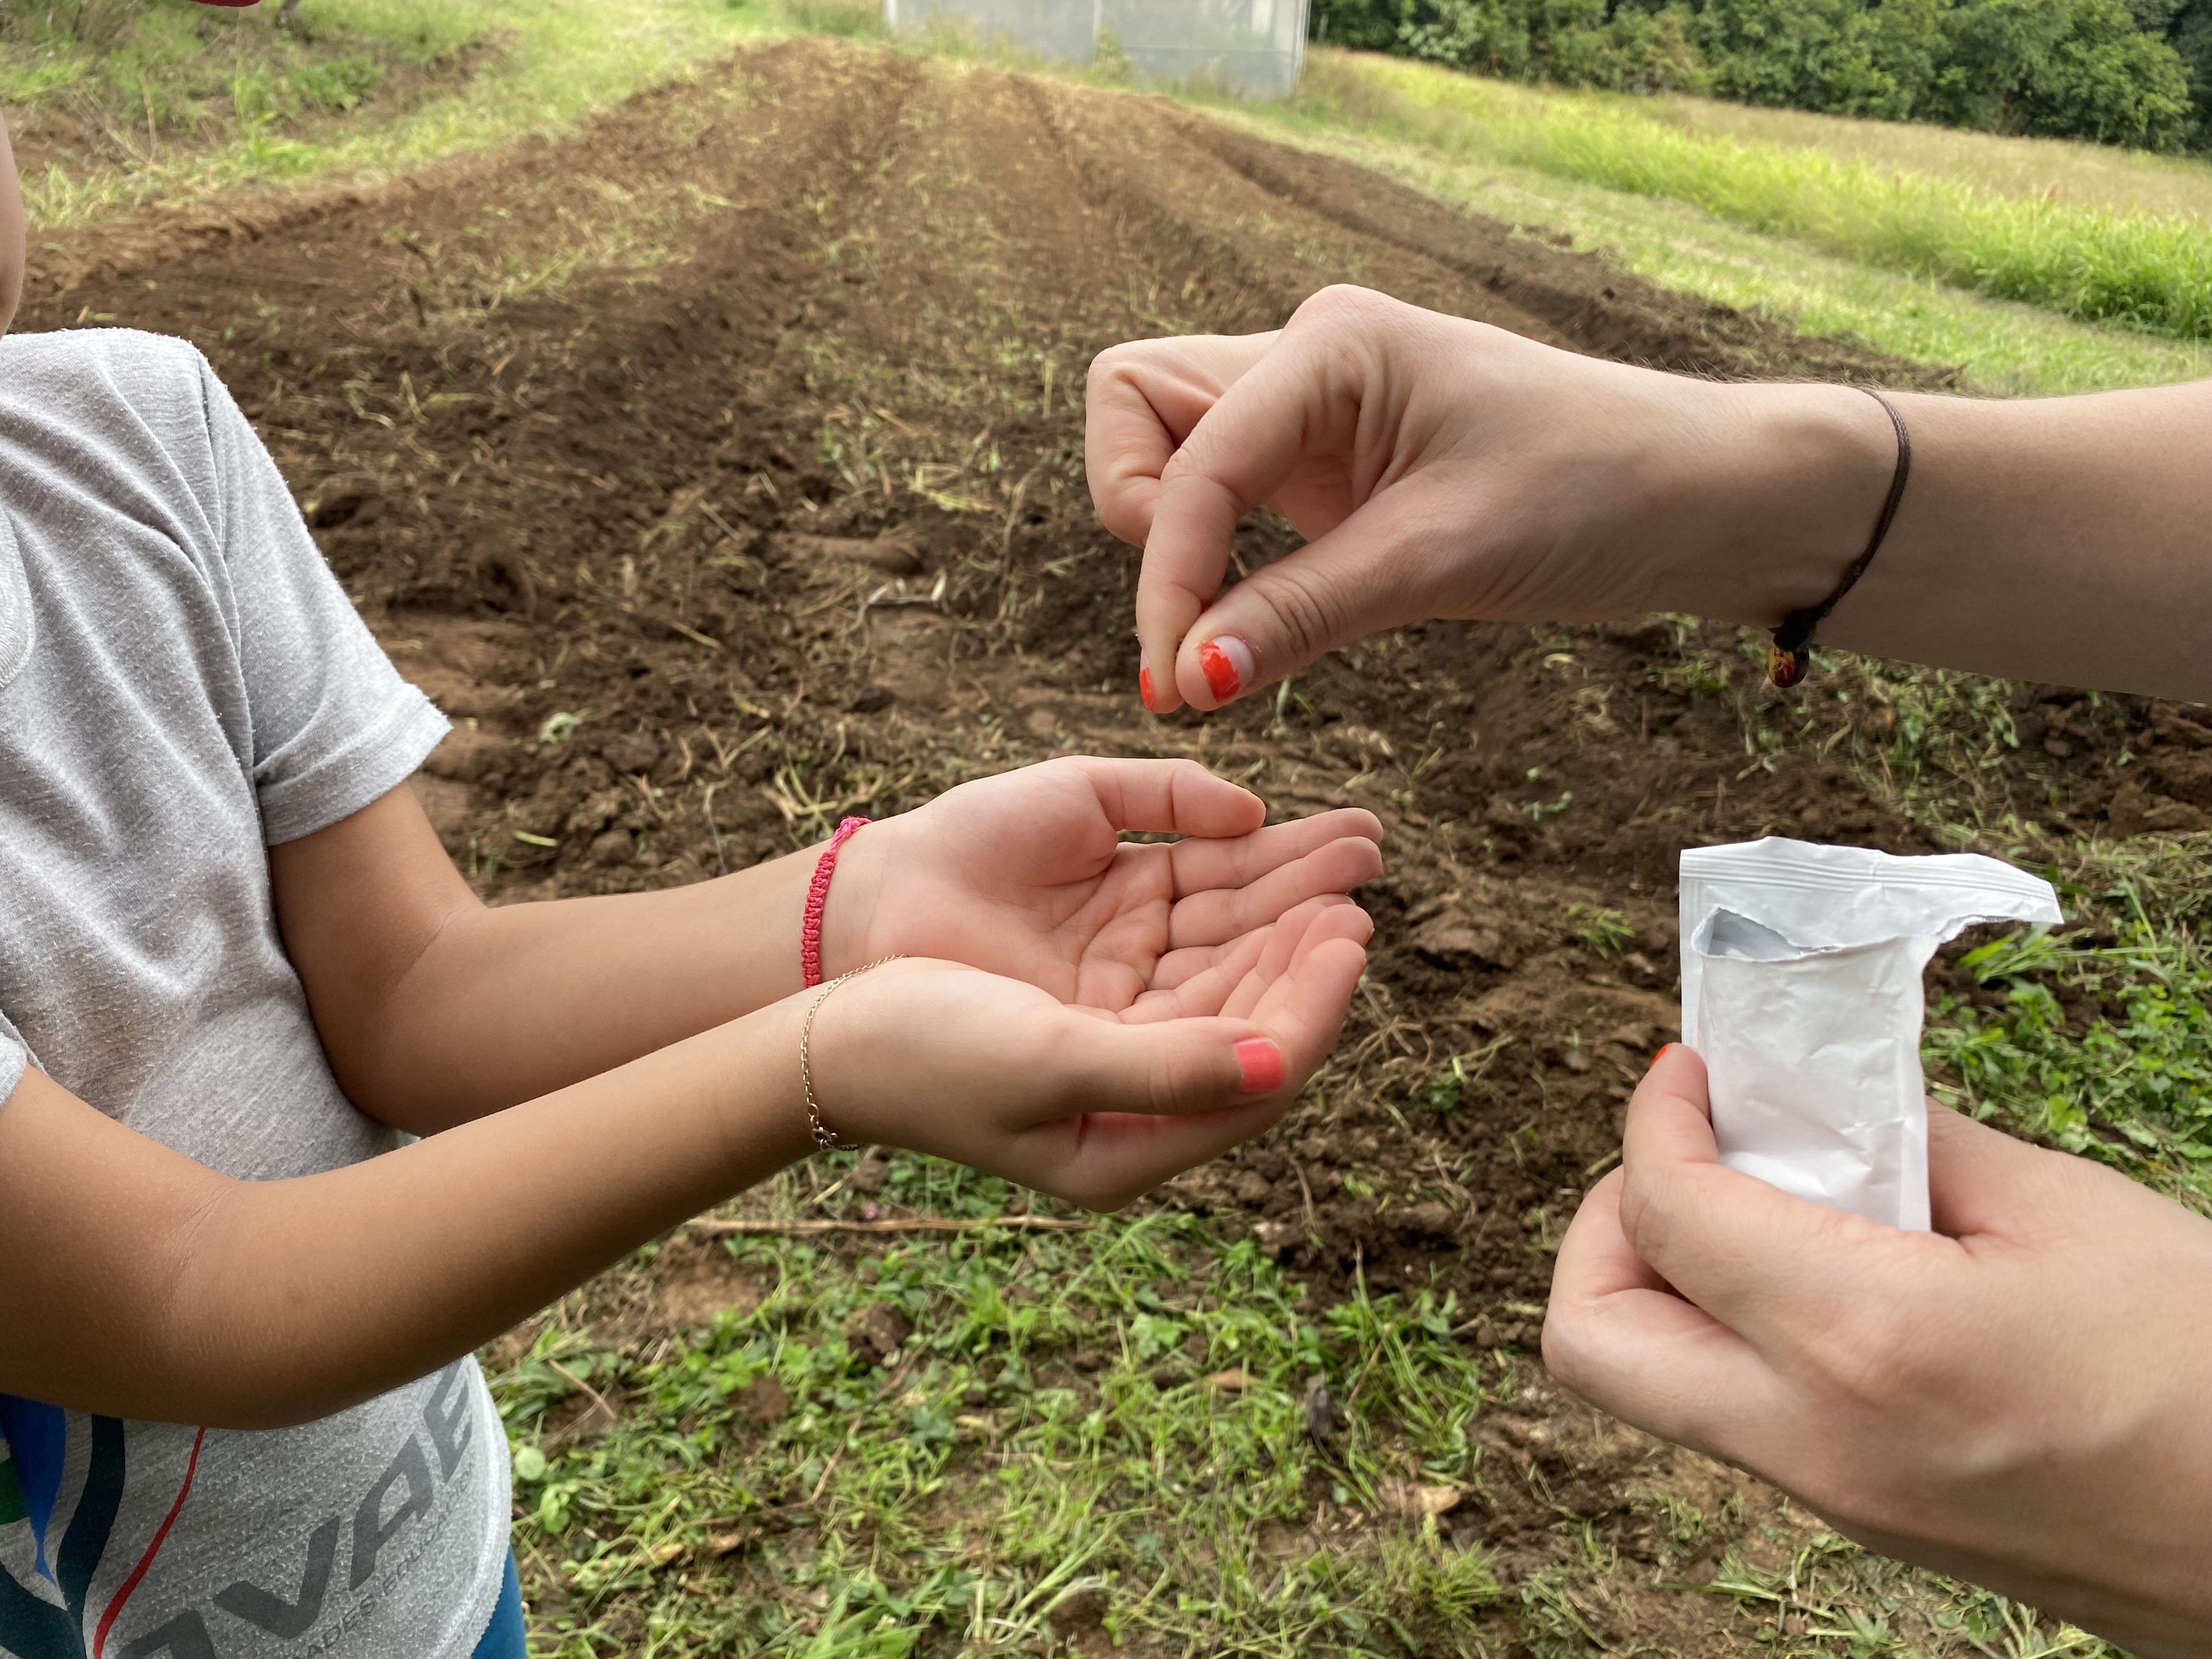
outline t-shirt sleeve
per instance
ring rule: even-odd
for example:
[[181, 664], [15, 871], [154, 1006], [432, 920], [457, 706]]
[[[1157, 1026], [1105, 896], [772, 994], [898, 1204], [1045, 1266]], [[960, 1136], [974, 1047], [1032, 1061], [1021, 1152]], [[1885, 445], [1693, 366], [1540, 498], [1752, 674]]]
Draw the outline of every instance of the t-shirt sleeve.
[[27, 1053], [23, 1044], [8, 1034], [3, 1026], [0, 1028], [0, 1108], [3, 1108], [21, 1082], [28, 1060]]
[[251, 777], [257, 792], [266, 842], [273, 846], [312, 834], [366, 806], [407, 779], [451, 728], [422, 692], [404, 681], [361, 619], [316, 545], [270, 456], [212, 369], [202, 369], [218, 497], [216, 531], [235, 609], [237, 641], [251, 721]]

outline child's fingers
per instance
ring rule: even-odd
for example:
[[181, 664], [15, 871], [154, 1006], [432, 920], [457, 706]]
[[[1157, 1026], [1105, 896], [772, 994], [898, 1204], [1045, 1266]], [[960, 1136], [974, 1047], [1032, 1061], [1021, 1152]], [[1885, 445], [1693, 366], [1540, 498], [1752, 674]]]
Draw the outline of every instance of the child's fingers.
[[1273, 1097], [1206, 1114], [1177, 1117], [1099, 1113], [1061, 1131], [1066, 1138], [1057, 1145], [1045, 1139], [1034, 1150], [1042, 1178], [1036, 1182], [1092, 1210], [1116, 1210], [1184, 1170], [1209, 1161], [1270, 1127], [1287, 1109], [1288, 1101]]
[[[1257, 964], [1273, 932], [1273, 926], [1256, 929], [1221, 946], [1192, 947], [1160, 958], [1151, 984], [1121, 1016], [1139, 1022], [1170, 1018], [1218, 1016], [1236, 988]], [[1350, 903], [1340, 896], [1336, 902]]]
[[1072, 757], [1045, 763], [1045, 768], [1062, 767], [1082, 773], [1091, 787], [1103, 815], [1116, 831], [1170, 833], [1204, 838], [1243, 837], [1258, 831], [1265, 823], [1266, 807], [1258, 797], [1193, 761]]
[[1364, 809], [1337, 809], [1266, 827], [1250, 835], [1231, 838], [1189, 838], [1170, 849], [1178, 899], [1214, 889], [1243, 887], [1282, 865], [1305, 857], [1337, 841], [1353, 837], [1379, 843], [1383, 835], [1379, 819]]
[[[1271, 931], [1267, 949], [1223, 1006], [1225, 1017], [1253, 1018], [1273, 1029], [1281, 1018], [1296, 1018], [1310, 1006], [1326, 1007], [1328, 998], [1310, 1005], [1301, 1000], [1307, 994], [1298, 983], [1316, 949], [1333, 941], [1346, 942], [1358, 952], [1359, 962], [1342, 991], [1346, 1005], [1364, 959], [1364, 946], [1374, 930], [1371, 918], [1353, 902], [1314, 901], [1291, 912]], [[1343, 1016], [1340, 1010], [1326, 1024], [1332, 1033]], [[1335, 979], [1326, 975], [1319, 983], [1333, 988]]]
[[1219, 888], [1192, 895], [1175, 904], [1170, 917], [1170, 947], [1218, 943], [1269, 923], [1305, 901], [1325, 895], [1343, 895], [1379, 874], [1382, 865], [1377, 843], [1363, 836], [1347, 836], [1330, 842], [1310, 853], [1261, 874], [1245, 886]]
[[1030, 1053], [1014, 1064], [1031, 1077], [1012, 1100], [1018, 1121], [1029, 1127], [1103, 1113], [1170, 1117], [1216, 1111], [1277, 1092], [1288, 1071], [1281, 1040], [1248, 1020], [1203, 1018], [1139, 1022], [1087, 1019], [1070, 1012], [1029, 1043], [1008, 1043], [1008, 1056], [1018, 1046]]
[[[1364, 963], [1363, 943], [1373, 927], [1364, 912], [1340, 901], [1303, 906], [1258, 941], [1258, 959], [1241, 975], [1220, 1016], [1126, 1018], [1057, 1037], [1063, 1072], [1055, 1102], [1040, 1118], [1109, 1111], [1176, 1116], [1227, 1108], [1255, 1095], [1292, 1096], [1333, 1044]], [[1236, 1011], [1248, 1005], [1256, 1018], [1238, 1018]]]
[[[1344, 909], [1359, 919], [1340, 918], [1345, 934], [1364, 943], [1372, 932], [1372, 922], [1348, 896], [1331, 891], [1307, 900], [1264, 926], [1255, 928], [1221, 945], [1187, 947], [1160, 957], [1150, 987], [1133, 1006], [1143, 1018], [1223, 1013], [1231, 996], [1241, 996], [1240, 1011], [1249, 1012], [1267, 987], [1287, 969], [1297, 940], [1310, 921], [1327, 910]], [[1271, 963], [1258, 982], [1247, 984], [1265, 957]]]

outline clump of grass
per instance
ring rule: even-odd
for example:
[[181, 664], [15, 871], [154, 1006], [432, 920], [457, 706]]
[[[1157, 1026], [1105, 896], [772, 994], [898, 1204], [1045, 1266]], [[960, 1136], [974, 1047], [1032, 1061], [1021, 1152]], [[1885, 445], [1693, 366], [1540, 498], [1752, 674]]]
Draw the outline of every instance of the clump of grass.
[[2212, 373], [2212, 348], [2064, 318], [2049, 310], [1996, 300], [1736, 226], [1687, 203], [1618, 191], [1473, 151], [1434, 148], [1395, 125], [1363, 125], [1364, 118], [1290, 105], [1215, 105], [1218, 118], [1249, 131], [1351, 160], [1463, 210], [1568, 236], [1576, 248], [1595, 252], [1662, 286], [1778, 318], [1808, 335], [1848, 337], [1910, 362], [1957, 366], [1967, 389], [2026, 395], [2051, 395], [2170, 382]]
[[434, 69], [484, 43], [485, 19], [422, 0], [370, 0], [328, 15], [328, 0], [309, 7], [287, 27], [276, 25], [274, 7], [247, 12], [159, 5], [149, 0], [52, 0], [46, 4], [9, 6], [0, 15], [0, 99], [18, 110], [58, 107], [104, 131], [125, 149], [179, 136], [206, 139], [230, 125], [257, 125], [352, 110], [374, 96], [394, 69]]
[[[872, 38], [884, 33], [882, 6], [874, 0], [776, 0], [780, 10], [792, 25], [805, 31], [847, 38]], [[744, 0], [732, 0], [733, 5]]]
[[[1604, 1650], [1603, 1630], [1646, 1627], [1655, 1597], [1676, 1596], [1715, 1656], [1765, 1652], [1775, 1620], [1792, 1620], [1803, 1659], [1911, 1651], [1939, 1659], [2002, 1650], [2118, 1659], [1997, 1597], [1873, 1558], [1798, 1516], [1752, 1514], [1731, 1494], [1707, 1511], [1663, 1485], [1626, 1498], [1654, 1524], [1639, 1565], [1616, 1554], [1603, 1522], [1561, 1510], [1549, 1534], [1519, 1537], [1513, 1581], [1462, 1519], [1545, 1480], [1482, 1444], [1486, 1413], [1528, 1412], [1515, 1356], [1469, 1353], [1452, 1334], [1455, 1310], [1427, 1296], [1351, 1294], [1327, 1307], [1254, 1247], [1185, 1215], [1161, 1212], [1055, 1234], [981, 1231], [854, 1255], [782, 1237], [731, 1241], [729, 1256], [762, 1291], [757, 1304], [679, 1332], [634, 1316], [635, 1280], [600, 1291], [611, 1326], [590, 1323], [579, 1298], [552, 1312], [526, 1346], [488, 1367], [514, 1449], [520, 1554], [539, 1656], [774, 1654], [851, 1659], [968, 1651], [1377, 1656], [1580, 1656]], [[1001, 1182], [901, 1153], [884, 1170], [883, 1202], [953, 1217], [996, 1214], [1018, 1196]], [[851, 1173], [850, 1158], [830, 1161], [786, 1200]]]
[[1817, 149], [1697, 132], [1651, 117], [1626, 100], [1602, 94], [1509, 88], [1427, 65], [1316, 53], [1302, 100], [1313, 112], [1414, 137], [1431, 149], [1490, 156], [1625, 191], [1691, 203], [1728, 222], [1985, 295], [2180, 339], [2212, 339], [2212, 232], [2192, 215], [2136, 213], [2106, 205], [2003, 195], [1947, 175], [1881, 167]]
[[2201, 1208], [2212, 1209], [2212, 896], [2201, 874], [2212, 836], [2092, 849], [2074, 870], [2052, 872], [2073, 911], [2101, 926], [2090, 930], [2014, 931], [1966, 953], [1960, 963], [1997, 994], [1993, 1006], [1949, 996], [1932, 1008], [1925, 1047], [1928, 1060], [1947, 1075], [1936, 1091], [1983, 1117], [1995, 1117], [2067, 1150], [2098, 1158]]
[[1638, 101], [1657, 121], [1709, 135], [1727, 135], [1796, 148], [1809, 148], [1890, 168], [1946, 176], [2004, 196], [2063, 198], [2142, 211], [2212, 217], [2212, 166], [2201, 157], [2186, 157], [2081, 140], [2001, 135], [1915, 122], [1854, 118], [1669, 94]]
[[1635, 941], [1635, 927], [1627, 916], [1619, 910], [1578, 902], [1569, 906], [1567, 916], [1577, 939], [1602, 957], [1618, 956]]
[[[25, 179], [27, 206], [40, 224], [71, 225], [155, 198], [179, 201], [226, 188], [390, 167], [562, 129], [651, 84], [690, 74], [720, 49], [782, 27], [763, 3], [732, 7], [726, 0], [598, 0], [584, 8], [557, 0], [303, 0], [296, 27], [280, 31], [267, 15], [144, 0], [81, 0], [127, 28], [110, 45], [57, 0], [53, 5], [8, 7], [21, 27], [0, 40], [0, 101], [61, 107], [107, 137], [112, 158], [58, 167]], [[405, 100], [387, 95], [391, 76], [398, 70], [437, 71]]]
[[[1072, 1589], [1094, 1596], [1113, 1638], [1184, 1651], [1478, 1653], [1474, 1617], [1501, 1595], [1489, 1558], [1417, 1514], [1339, 1535], [1316, 1517], [1349, 1506], [1388, 1516], [1390, 1491], [1474, 1487], [1483, 1477], [1471, 1426], [1507, 1373], [1480, 1365], [1450, 1339], [1451, 1310], [1427, 1297], [1352, 1297], [1316, 1308], [1250, 1242], [1222, 1244], [1189, 1218], [1162, 1213], [1072, 1236], [985, 1234], [892, 1248], [852, 1265], [799, 1240], [743, 1240], [731, 1254], [772, 1287], [759, 1306], [637, 1352], [592, 1349], [588, 1336], [550, 1324], [495, 1383], [516, 1448], [520, 1548], [543, 1629], [538, 1652], [907, 1654], [933, 1633], [1042, 1652], [1050, 1612]], [[622, 1421], [589, 1439], [545, 1431], [548, 1412], [586, 1387], [623, 1403]], [[939, 1206], [998, 1208], [1012, 1196], [999, 1183], [901, 1158], [906, 1182], [936, 1181]], [[899, 1335], [891, 1355], [856, 1334], [871, 1322]]]

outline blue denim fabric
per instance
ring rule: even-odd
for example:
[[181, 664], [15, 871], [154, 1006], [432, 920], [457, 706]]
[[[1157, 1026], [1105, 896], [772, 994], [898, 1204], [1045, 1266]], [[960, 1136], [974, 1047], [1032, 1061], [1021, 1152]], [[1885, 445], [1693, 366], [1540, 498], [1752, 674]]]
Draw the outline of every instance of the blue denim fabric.
[[487, 1627], [472, 1656], [472, 1659], [527, 1659], [526, 1628], [516, 1561], [511, 1551], [506, 1568], [502, 1590]]

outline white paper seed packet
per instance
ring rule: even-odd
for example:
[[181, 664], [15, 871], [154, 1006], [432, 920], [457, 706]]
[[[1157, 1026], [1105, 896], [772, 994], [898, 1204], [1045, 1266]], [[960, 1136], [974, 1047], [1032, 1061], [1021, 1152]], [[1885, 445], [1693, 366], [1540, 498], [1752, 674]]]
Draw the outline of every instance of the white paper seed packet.
[[1967, 854], [1911, 857], [1771, 837], [1747, 843], [1687, 850], [1681, 854], [1680, 896], [1683, 1039], [1707, 1065], [1716, 1134], [1724, 1163], [1790, 1192], [1907, 1230], [1929, 1228], [1924, 1091], [1918, 1054], [1923, 1011], [1922, 970], [1938, 946], [1974, 922], [2008, 920], [2057, 924], [2062, 918], [2051, 884], [1988, 857]]

